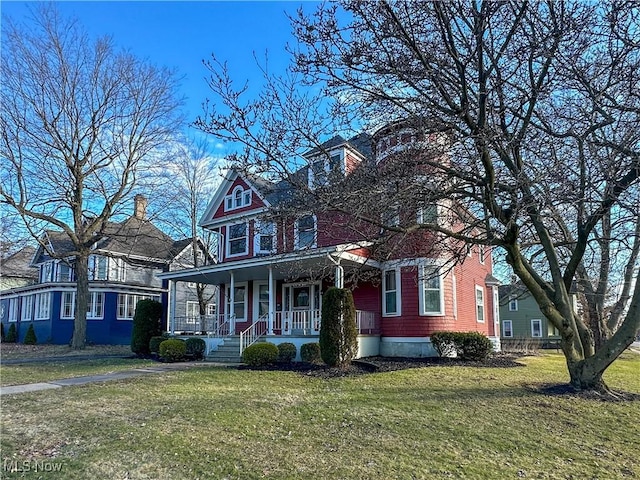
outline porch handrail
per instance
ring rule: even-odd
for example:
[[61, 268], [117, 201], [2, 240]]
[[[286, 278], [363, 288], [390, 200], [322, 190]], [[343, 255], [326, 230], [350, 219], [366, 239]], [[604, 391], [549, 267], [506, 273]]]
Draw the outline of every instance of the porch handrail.
[[[257, 340], [263, 336], [267, 333], [267, 325], [268, 313], [260, 317], [251, 325], [246, 329], [240, 333], [240, 343], [239, 352], [241, 356], [245, 348], [257, 342]], [[262, 323], [263, 325], [262, 327], [258, 326]]]
[[193, 333], [205, 332], [212, 337], [221, 337], [230, 335], [230, 324], [231, 316], [224, 314], [219, 314], [215, 315], [205, 315], [175, 316], [173, 320], [173, 331]]

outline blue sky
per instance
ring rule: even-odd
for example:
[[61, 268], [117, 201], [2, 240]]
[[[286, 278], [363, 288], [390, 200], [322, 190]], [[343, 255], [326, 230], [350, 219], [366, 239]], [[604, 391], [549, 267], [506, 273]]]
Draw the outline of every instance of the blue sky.
[[[156, 1], [138, 2], [112, 1], [108, 2], [55, 2], [62, 14], [66, 16], [75, 16], [89, 33], [96, 36], [110, 35], [118, 46], [128, 49], [136, 56], [149, 59], [152, 63], [176, 69], [179, 76], [184, 76], [181, 93], [187, 98], [186, 108], [189, 121], [193, 121], [202, 111], [201, 103], [212, 96], [205, 82], [207, 71], [202, 63], [202, 59], [210, 59], [213, 52], [220, 60], [228, 62], [230, 72], [239, 85], [246, 80], [257, 88], [262, 79], [254, 58], [254, 52], [262, 61], [266, 50], [269, 55], [269, 69], [273, 72], [283, 71], [288, 64], [289, 57], [285, 50], [286, 44], [292, 42], [291, 27], [285, 11], [293, 15], [302, 2], [203, 2], [168, 2]], [[2, 1], [1, 5], [3, 24], [6, 16], [19, 21], [27, 17], [33, 3]], [[314, 8], [314, 3], [306, 2], [303, 7], [310, 10]]]

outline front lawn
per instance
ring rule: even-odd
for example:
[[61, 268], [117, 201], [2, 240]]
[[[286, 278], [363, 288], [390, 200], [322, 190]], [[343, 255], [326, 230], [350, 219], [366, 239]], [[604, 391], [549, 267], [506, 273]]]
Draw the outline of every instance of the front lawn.
[[[566, 382], [567, 378], [561, 355], [523, 358], [524, 368], [429, 367], [343, 378], [324, 379], [291, 372], [238, 370], [206, 367], [99, 384], [12, 396], [2, 398], [2, 466], [26, 465], [30, 472], [3, 472], [2, 478], [40, 478], [34, 467], [48, 468], [45, 479], [258, 479], [335, 479], [456, 478], [472, 479], [533, 478], [556, 479], [593, 479], [638, 478], [640, 473], [638, 422], [640, 418], [640, 402], [605, 402], [573, 396], [543, 396], [534, 389], [542, 383]], [[612, 366], [606, 379], [612, 388], [640, 393], [640, 355], [626, 355]]]

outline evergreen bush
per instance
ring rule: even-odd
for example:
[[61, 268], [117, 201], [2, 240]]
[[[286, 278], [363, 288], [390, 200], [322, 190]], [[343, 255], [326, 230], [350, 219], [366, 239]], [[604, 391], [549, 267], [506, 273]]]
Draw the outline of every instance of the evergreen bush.
[[252, 367], [262, 367], [276, 362], [278, 358], [278, 349], [276, 345], [272, 343], [266, 342], [264, 343], [256, 343], [245, 348], [242, 354], [242, 361], [246, 364]]
[[301, 360], [308, 363], [319, 363], [322, 361], [320, 345], [319, 343], [306, 343], [301, 346], [300, 350]]
[[16, 343], [18, 338], [18, 334], [17, 330], [16, 325], [15, 323], [11, 323], [9, 327], [8, 331], [6, 335], [6, 342], [9, 343]]
[[432, 333], [430, 337], [432, 344], [441, 357], [451, 357], [455, 355], [461, 359], [475, 361], [481, 361], [486, 359], [492, 351], [493, 346], [489, 338], [483, 334], [478, 332], [452, 332], [445, 331]]
[[295, 359], [297, 352], [296, 346], [292, 343], [288, 342], [284, 342], [277, 345], [278, 351], [278, 357], [277, 361], [280, 363], [291, 363]]
[[149, 345], [149, 349], [150, 353], [154, 354], [158, 354], [159, 352], [159, 345], [165, 340], [169, 339], [170, 337], [166, 335], [163, 335], [159, 336], [154, 336], [150, 338]]
[[37, 339], [34, 328], [33, 323], [31, 323], [25, 335], [25, 337], [23, 343], [26, 345], [33, 345], [37, 344]]
[[162, 304], [154, 300], [144, 299], [137, 303], [133, 320], [131, 344], [131, 348], [134, 353], [140, 356], [150, 355], [150, 341], [152, 337], [161, 335], [161, 326]]
[[358, 349], [355, 307], [352, 294], [349, 290], [332, 287], [325, 292], [323, 297], [322, 320], [319, 340], [322, 360], [328, 365], [332, 367], [338, 366], [342, 367], [348, 365], [357, 354]]
[[0, 342], [4, 342], [5, 340], [5, 336], [4, 323], [0, 323]]
[[159, 355], [161, 359], [167, 362], [176, 362], [184, 358], [186, 351], [186, 342], [180, 339], [167, 339], [160, 343], [159, 348]]
[[188, 338], [186, 341], [186, 355], [194, 359], [198, 360], [203, 359], [205, 354], [206, 348], [206, 344], [204, 340], [200, 338]]

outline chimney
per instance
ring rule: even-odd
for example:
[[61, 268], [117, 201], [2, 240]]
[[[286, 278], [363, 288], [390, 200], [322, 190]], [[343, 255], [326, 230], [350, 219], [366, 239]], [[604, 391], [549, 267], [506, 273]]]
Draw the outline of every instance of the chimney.
[[144, 220], [146, 216], [147, 200], [143, 195], [137, 194], [134, 198], [134, 217], [141, 220]]

